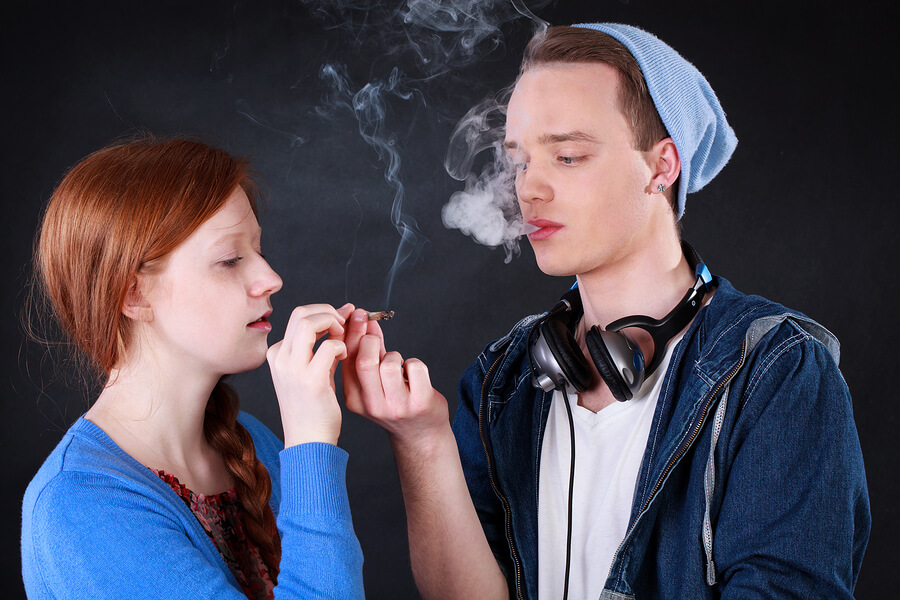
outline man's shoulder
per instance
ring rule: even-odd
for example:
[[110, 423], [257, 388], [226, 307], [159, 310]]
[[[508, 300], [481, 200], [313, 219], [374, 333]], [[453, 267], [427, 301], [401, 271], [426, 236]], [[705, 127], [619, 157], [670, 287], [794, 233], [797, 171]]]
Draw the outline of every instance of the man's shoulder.
[[470, 369], [478, 369], [482, 371], [487, 371], [495, 360], [500, 357], [513, 358], [520, 356], [527, 351], [527, 344], [530, 332], [534, 325], [547, 313], [539, 313], [526, 316], [519, 319], [506, 334], [489, 342], [483, 349], [474, 362], [470, 365]]
[[836, 337], [823, 326], [803, 313], [761, 296], [742, 293], [723, 277], [715, 277], [716, 290], [715, 295], [705, 310], [697, 328], [700, 350], [698, 364], [715, 361], [715, 357], [741, 352], [745, 354], [762, 351], [778, 338], [797, 334], [803, 336], [812, 343], [823, 345], [837, 362], [839, 361], [839, 343]]
[[528, 355], [528, 346], [532, 329], [546, 313], [537, 313], [520, 318], [505, 335], [488, 343], [461, 376], [459, 383], [461, 398], [470, 397], [474, 399], [476, 390], [480, 390], [488, 377], [497, 385], [515, 378], [513, 374], [522, 370]]

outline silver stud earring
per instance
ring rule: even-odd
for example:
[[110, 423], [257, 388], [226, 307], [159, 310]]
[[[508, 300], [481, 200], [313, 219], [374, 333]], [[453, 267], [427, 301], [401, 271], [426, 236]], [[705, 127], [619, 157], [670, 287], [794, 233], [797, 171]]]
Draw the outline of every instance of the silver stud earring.
[[665, 184], [659, 184], [657, 190], [658, 188], [658, 192], [661, 193], [665, 191], [666, 189], [666, 188]]

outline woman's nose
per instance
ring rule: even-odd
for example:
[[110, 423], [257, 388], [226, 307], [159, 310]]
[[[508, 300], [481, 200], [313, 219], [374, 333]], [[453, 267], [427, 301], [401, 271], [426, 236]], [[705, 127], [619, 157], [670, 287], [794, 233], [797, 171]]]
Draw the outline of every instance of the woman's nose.
[[270, 295], [275, 293], [282, 288], [283, 282], [281, 278], [268, 263], [264, 258], [260, 257], [261, 266], [257, 277], [251, 286], [251, 295], [256, 296]]

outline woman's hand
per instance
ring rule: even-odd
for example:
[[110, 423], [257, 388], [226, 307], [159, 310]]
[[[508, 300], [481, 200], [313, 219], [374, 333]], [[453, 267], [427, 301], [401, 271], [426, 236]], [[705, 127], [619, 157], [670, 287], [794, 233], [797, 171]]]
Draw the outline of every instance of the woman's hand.
[[[309, 442], [337, 443], [342, 421], [341, 410], [336, 397], [334, 375], [338, 362], [348, 356], [344, 341], [346, 321], [354, 307], [348, 304], [338, 309], [326, 304], [314, 304], [295, 308], [286, 327], [284, 339], [272, 345], [267, 352], [267, 358], [280, 408], [286, 447]], [[316, 343], [327, 335], [316, 348]]]
[[377, 322], [368, 320], [364, 310], [358, 309], [353, 311], [347, 324], [345, 337], [347, 357], [342, 366], [343, 390], [347, 408], [377, 423], [387, 431], [394, 444], [410, 445], [430, 444], [438, 432], [445, 428], [449, 429], [449, 409], [445, 398], [432, 387], [427, 366], [419, 359], [404, 360], [398, 352], [385, 352], [383, 334]]

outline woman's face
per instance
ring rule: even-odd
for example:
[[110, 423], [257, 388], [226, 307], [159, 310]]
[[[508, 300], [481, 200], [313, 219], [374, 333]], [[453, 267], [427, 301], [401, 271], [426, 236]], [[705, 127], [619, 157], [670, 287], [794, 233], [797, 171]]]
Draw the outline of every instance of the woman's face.
[[238, 186], [220, 210], [205, 222], [168, 256], [161, 272], [142, 276], [143, 294], [153, 313], [145, 329], [156, 358], [178, 370], [197, 369], [216, 377], [257, 368], [266, 359], [267, 335], [272, 329], [267, 317], [271, 314], [270, 297], [282, 287], [282, 281], [260, 253], [261, 230], [245, 192]]

